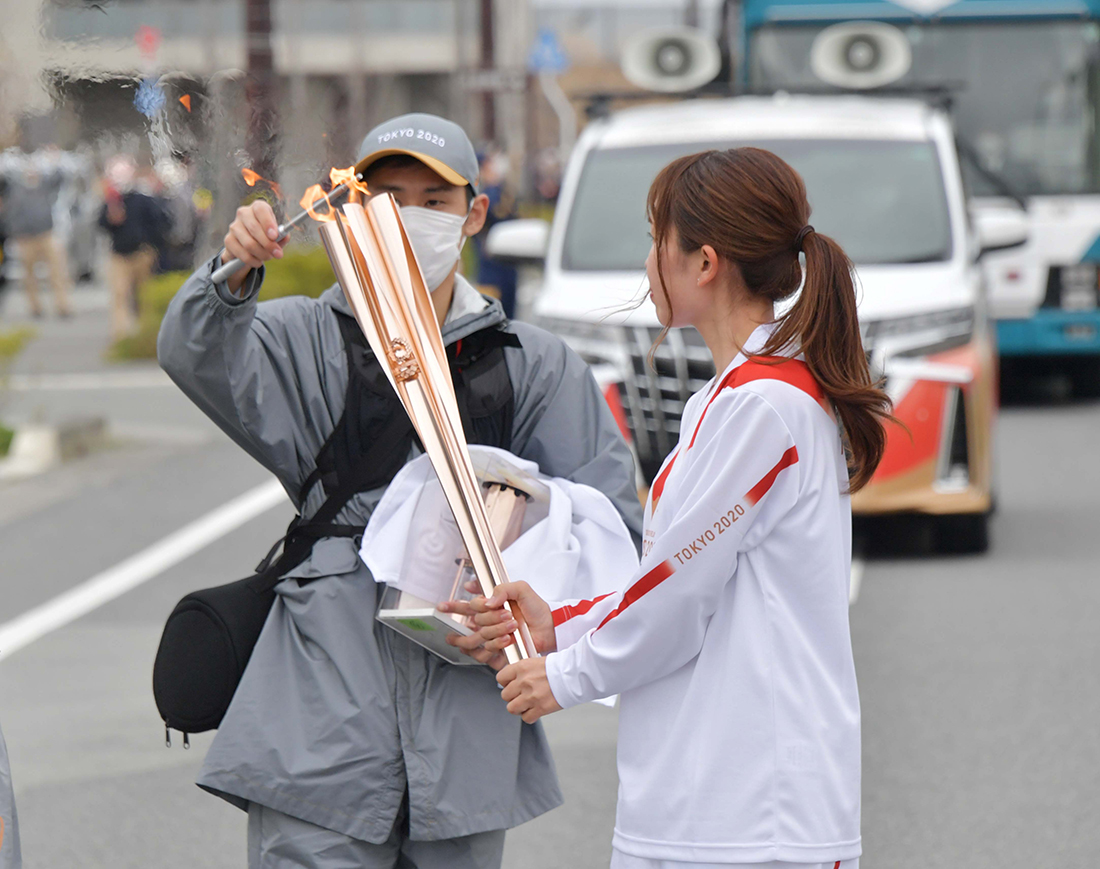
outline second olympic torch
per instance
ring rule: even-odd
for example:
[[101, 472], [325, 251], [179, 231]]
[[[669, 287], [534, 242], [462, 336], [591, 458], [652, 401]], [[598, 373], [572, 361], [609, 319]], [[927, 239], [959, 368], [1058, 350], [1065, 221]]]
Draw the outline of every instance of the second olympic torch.
[[[320, 224], [320, 234], [334, 270], [357, 321], [410, 418], [439, 479], [455, 519], [483, 594], [489, 598], [496, 586], [507, 581], [507, 574], [470, 457], [443, 342], [433, 304], [392, 195], [380, 194], [363, 204], [352, 202], [333, 212], [332, 219]], [[505, 650], [509, 663], [537, 654], [519, 611], [512, 611], [520, 628], [518, 641]]]

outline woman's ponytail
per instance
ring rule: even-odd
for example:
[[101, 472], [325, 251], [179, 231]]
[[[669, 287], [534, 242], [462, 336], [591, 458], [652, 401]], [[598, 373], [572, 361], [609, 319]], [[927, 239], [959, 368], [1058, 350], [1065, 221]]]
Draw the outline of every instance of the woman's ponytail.
[[846, 435], [851, 491], [857, 491], [869, 482], [884, 453], [886, 440], [883, 422], [891, 417], [891, 400], [871, 377], [859, 330], [851, 261], [835, 241], [807, 226], [800, 245], [806, 261], [805, 276], [801, 292], [790, 310], [778, 320], [778, 326], [761, 355], [774, 355], [786, 348], [796, 347], [800, 350], [810, 370], [835, 409]]
[[[810, 211], [802, 178], [785, 162], [770, 151], [748, 147], [689, 155], [673, 161], [657, 176], [649, 192], [647, 206], [658, 254], [674, 226], [682, 251], [692, 252], [709, 243], [723, 257], [737, 264], [749, 293], [779, 303], [803, 287], [791, 309], [777, 319], [777, 327], [760, 355], [769, 356], [800, 352], [839, 417], [846, 439], [851, 491], [857, 491], [870, 481], [885, 451], [884, 421], [891, 419], [891, 400], [871, 376], [858, 325], [851, 261], [835, 241], [807, 224]], [[800, 251], [805, 257], [805, 276], [799, 261]]]

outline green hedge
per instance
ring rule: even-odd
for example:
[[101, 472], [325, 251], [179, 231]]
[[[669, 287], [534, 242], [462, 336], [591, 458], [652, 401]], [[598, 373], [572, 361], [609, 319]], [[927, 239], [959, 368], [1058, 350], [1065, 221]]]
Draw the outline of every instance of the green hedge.
[[[327, 255], [321, 247], [289, 248], [282, 259], [267, 262], [265, 277], [259, 296], [260, 301], [294, 295], [318, 296], [335, 281]], [[156, 341], [162, 319], [172, 299], [189, 276], [188, 272], [168, 272], [152, 277], [142, 288], [140, 295], [140, 317], [138, 329], [133, 335], [121, 339], [111, 346], [107, 354], [113, 359], [143, 359], [156, 357]]]
[[10, 366], [28, 343], [36, 337], [36, 331], [29, 327], [20, 327], [0, 332], [0, 378], [5, 377]]
[[[36, 335], [35, 329], [27, 327], [20, 327], [0, 332], [0, 399], [3, 399], [7, 384], [8, 373], [15, 360], [25, 347]], [[14, 434], [13, 430], [0, 423], [0, 458], [8, 453]]]

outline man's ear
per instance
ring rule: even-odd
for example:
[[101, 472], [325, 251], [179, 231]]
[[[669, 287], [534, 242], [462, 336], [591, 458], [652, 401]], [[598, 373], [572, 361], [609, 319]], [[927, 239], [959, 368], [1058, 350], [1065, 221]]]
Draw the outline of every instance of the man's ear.
[[483, 194], [479, 194], [472, 200], [467, 218], [463, 228], [463, 234], [468, 237], [474, 236], [483, 228], [487, 218], [489, 203], [489, 199], [487, 195]]

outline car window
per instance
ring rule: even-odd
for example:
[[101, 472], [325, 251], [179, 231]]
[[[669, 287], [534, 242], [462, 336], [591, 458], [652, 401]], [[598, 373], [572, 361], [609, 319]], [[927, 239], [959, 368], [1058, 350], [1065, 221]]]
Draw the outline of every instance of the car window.
[[565, 270], [632, 270], [642, 268], [649, 246], [645, 208], [647, 189], [660, 169], [679, 156], [704, 150], [749, 145], [769, 149], [788, 161], [803, 177], [812, 211], [811, 221], [817, 230], [835, 238], [856, 264], [906, 263], [945, 260], [951, 256], [950, 217], [938, 154], [931, 142], [859, 140], [776, 140], [733, 143], [668, 145], [592, 150], [586, 160], [567, 226], [562, 263]]

